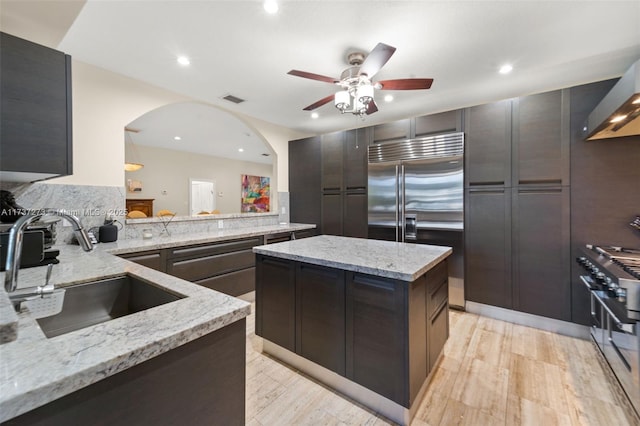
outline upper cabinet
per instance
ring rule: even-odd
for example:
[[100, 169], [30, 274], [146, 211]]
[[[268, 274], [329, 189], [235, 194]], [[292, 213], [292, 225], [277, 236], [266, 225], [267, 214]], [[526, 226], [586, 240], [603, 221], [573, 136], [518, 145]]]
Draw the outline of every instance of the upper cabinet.
[[[320, 162], [321, 152], [321, 136], [316, 136], [289, 142], [289, 181], [290, 203], [290, 220], [294, 222], [315, 224], [319, 226], [321, 221], [321, 166]], [[318, 228], [316, 232], [321, 232]]]
[[366, 190], [367, 184], [367, 148], [371, 134], [368, 128], [352, 130], [322, 135], [321, 140], [321, 156], [322, 184], [321, 188], [323, 192]]
[[465, 157], [466, 166], [465, 183], [467, 187], [482, 185], [496, 185], [509, 187], [523, 185], [542, 185], [562, 186], [569, 185], [569, 90], [559, 90], [471, 107], [465, 110], [465, 134], [466, 138]]
[[513, 112], [513, 185], [539, 184], [569, 185], [569, 89], [564, 89], [514, 99]]
[[418, 137], [436, 134], [462, 131], [462, 110], [455, 110], [406, 119], [378, 125], [372, 127], [373, 133], [373, 143], [378, 143], [393, 140]]
[[465, 161], [466, 165], [465, 182], [465, 187], [471, 187], [479, 185], [489, 185], [510, 186], [511, 170], [511, 99], [492, 103], [467, 108], [465, 115]]
[[420, 137], [434, 134], [447, 133], [461, 131], [462, 125], [462, 114], [461, 110], [455, 110], [418, 117], [413, 118], [414, 122], [411, 137]]
[[411, 119], [405, 119], [403, 120], [397, 121], [373, 126], [373, 142], [376, 143], [392, 140], [401, 139], [410, 137]]
[[28, 182], [72, 174], [72, 157], [71, 58], [63, 53], [4, 33], [0, 33], [0, 90], [2, 94], [0, 108], [0, 180], [14, 182]]

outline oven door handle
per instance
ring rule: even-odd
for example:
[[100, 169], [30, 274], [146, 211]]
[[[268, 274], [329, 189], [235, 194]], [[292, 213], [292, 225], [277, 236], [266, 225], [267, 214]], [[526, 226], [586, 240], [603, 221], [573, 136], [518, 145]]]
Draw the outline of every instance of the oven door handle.
[[623, 364], [626, 369], [630, 372], [633, 370], [631, 366], [622, 352], [619, 348], [615, 341], [613, 337], [613, 332], [611, 324], [612, 319], [620, 329], [620, 325], [617, 321], [616, 323], [617, 319], [613, 315], [609, 315], [609, 319], [607, 329], [607, 335], [608, 333], [607, 339], [609, 344], [613, 348], [619, 359]]
[[602, 306], [606, 311], [609, 317], [615, 324], [617, 328], [629, 334], [634, 334], [634, 324], [628, 323], [624, 323], [617, 318], [617, 317], [611, 310], [604, 302], [597, 293], [593, 292], [592, 295], [599, 301]]

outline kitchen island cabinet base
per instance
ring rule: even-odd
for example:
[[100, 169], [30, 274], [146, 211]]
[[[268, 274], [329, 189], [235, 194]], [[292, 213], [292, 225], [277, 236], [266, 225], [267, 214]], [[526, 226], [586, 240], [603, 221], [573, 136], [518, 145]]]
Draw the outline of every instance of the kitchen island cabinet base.
[[[401, 425], [409, 425], [414, 417], [431, 380], [433, 374], [436, 368], [432, 370], [427, 378], [423, 383], [411, 407], [407, 408], [364, 387], [338, 374], [263, 338], [263, 352], [278, 359], [333, 389], [392, 421]], [[435, 367], [438, 366], [443, 356], [442, 352], [435, 363]]]
[[[263, 350], [400, 424], [409, 424], [439, 359], [449, 334], [448, 305], [448, 259], [451, 249], [447, 247], [367, 240], [323, 235], [298, 241], [254, 248], [256, 254], [256, 334], [264, 339]], [[388, 271], [392, 269], [411, 272], [402, 275]], [[332, 259], [342, 259], [342, 264], [334, 264]]]

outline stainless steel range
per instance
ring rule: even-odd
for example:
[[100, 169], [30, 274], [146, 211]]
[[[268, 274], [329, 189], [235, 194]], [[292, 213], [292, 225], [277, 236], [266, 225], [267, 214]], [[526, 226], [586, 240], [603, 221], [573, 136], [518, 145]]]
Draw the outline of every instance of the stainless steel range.
[[606, 359], [630, 400], [636, 411], [640, 416], [640, 334], [638, 328], [640, 324], [640, 250], [608, 246], [586, 245], [577, 261], [583, 268], [585, 273], [579, 278], [589, 290], [591, 301], [591, 336]]

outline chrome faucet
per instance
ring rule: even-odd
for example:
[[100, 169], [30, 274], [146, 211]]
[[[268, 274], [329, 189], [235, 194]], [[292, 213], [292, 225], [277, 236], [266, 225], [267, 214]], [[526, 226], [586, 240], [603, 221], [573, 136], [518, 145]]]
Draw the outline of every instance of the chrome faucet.
[[[86, 231], [82, 226], [79, 219], [75, 216], [63, 210], [57, 209], [44, 209], [36, 214], [28, 214], [19, 218], [11, 228], [8, 240], [5, 270], [5, 290], [10, 294], [16, 291], [18, 279], [18, 272], [20, 264], [24, 232], [29, 224], [45, 216], [60, 216], [70, 221], [72, 225], [74, 233], [81, 247], [87, 252], [93, 250], [93, 246]], [[36, 287], [37, 290], [43, 287]]]

